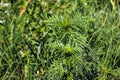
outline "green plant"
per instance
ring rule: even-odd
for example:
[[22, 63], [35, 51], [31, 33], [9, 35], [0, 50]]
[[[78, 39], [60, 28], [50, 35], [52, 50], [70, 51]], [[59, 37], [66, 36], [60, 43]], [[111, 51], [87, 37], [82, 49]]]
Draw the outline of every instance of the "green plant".
[[66, 0], [65, 1], [59, 0], [30, 0], [32, 1], [26, 0], [21, 0], [23, 1], [16, 0], [16, 2], [13, 0], [0, 0], [0, 58], [0, 79], [3, 80], [12, 80], [10, 79], [19, 80], [73, 80], [71, 79], [78, 80], [119, 80], [120, 78], [120, 38], [120, 25], [119, 1], [115, 1], [111, 2], [113, 0], [89, 0], [91, 1], [83, 0], [72, 0], [74, 1]]

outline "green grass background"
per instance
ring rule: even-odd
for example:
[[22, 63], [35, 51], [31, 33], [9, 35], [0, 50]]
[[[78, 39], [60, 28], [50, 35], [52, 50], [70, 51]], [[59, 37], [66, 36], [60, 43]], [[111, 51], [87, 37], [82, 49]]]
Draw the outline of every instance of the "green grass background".
[[[26, 0], [0, 0], [0, 80], [120, 80], [120, 8], [120, 4], [119, 0], [114, 0], [116, 1], [110, 2], [113, 0], [32, 0], [28, 5]], [[26, 6], [26, 10], [24, 14], [20, 15], [21, 9]], [[7, 6], [5, 5], [7, 2]]]

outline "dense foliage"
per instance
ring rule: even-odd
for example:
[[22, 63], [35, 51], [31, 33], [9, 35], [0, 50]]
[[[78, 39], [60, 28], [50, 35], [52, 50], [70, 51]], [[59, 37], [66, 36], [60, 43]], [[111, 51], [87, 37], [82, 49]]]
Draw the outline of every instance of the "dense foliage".
[[17, 1], [11, 0], [0, 0], [0, 80], [120, 80], [120, 9], [118, 0], [15, 0]]

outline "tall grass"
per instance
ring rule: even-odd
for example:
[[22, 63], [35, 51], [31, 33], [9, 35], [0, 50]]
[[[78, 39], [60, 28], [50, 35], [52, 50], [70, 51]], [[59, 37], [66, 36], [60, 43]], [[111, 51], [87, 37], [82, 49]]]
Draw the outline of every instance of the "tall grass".
[[[120, 78], [120, 23], [119, 2], [110, 2], [113, 0], [93, 0], [89, 1], [85, 0], [72, 0], [74, 1], [66, 0], [67, 1], [57, 0], [54, 1], [50, 0], [49, 1], [43, 0], [31, 0], [29, 4], [26, 5], [27, 1], [20, 1], [12, 2], [12, 0], [8, 1], [1, 0], [0, 9], [0, 21], [1, 19], [0, 28], [0, 80], [119, 80]], [[27, 9], [21, 14], [20, 14], [24, 7]], [[8, 7], [4, 6], [5, 3], [9, 3]]]

